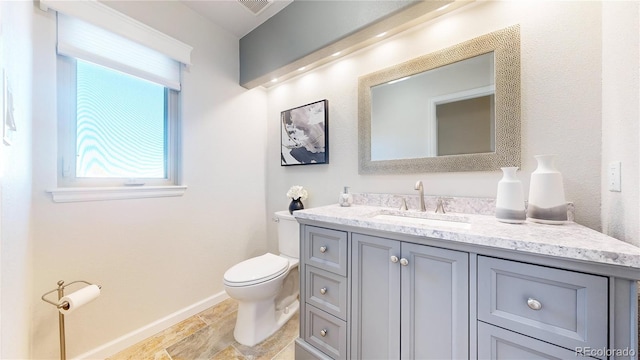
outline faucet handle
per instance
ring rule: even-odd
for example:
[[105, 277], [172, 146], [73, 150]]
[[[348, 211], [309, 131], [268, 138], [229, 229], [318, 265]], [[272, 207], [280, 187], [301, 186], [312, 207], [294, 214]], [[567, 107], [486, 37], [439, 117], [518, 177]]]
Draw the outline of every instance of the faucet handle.
[[399, 209], [399, 210], [403, 210], [404, 211], [408, 210], [408, 206], [407, 205], [406, 200], [403, 196], [401, 205]]
[[446, 212], [444, 208], [443, 201], [440, 197], [437, 201], [437, 205], [436, 208], [435, 213], [438, 213], [445, 214]]

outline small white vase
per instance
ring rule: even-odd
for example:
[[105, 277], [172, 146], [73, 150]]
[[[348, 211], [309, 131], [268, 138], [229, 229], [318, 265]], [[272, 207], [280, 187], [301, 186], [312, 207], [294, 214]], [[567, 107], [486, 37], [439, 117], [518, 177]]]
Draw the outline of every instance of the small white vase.
[[539, 155], [535, 157], [538, 163], [538, 167], [531, 175], [527, 215], [530, 220], [535, 222], [549, 224], [564, 224], [567, 220], [567, 208], [564, 191], [562, 174], [556, 169], [554, 163], [555, 155]]
[[526, 219], [526, 214], [523, 189], [521, 181], [517, 179], [516, 174], [518, 167], [502, 167], [503, 177], [498, 184], [496, 203], [496, 217], [499, 221], [509, 223], [523, 223]]

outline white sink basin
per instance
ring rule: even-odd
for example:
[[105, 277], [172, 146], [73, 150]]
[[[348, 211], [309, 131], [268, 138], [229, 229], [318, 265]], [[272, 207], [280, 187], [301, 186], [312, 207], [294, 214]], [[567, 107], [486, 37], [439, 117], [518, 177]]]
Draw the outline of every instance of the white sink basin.
[[389, 214], [381, 213], [383, 214], [378, 214], [372, 217], [373, 219], [393, 221], [393, 222], [417, 225], [440, 227], [450, 227], [462, 229], [469, 229], [471, 225], [467, 218], [456, 216], [449, 217], [445, 216], [438, 216], [438, 219], [430, 218], [428, 214], [423, 215], [419, 213], [411, 214], [409, 213], [401, 215]]

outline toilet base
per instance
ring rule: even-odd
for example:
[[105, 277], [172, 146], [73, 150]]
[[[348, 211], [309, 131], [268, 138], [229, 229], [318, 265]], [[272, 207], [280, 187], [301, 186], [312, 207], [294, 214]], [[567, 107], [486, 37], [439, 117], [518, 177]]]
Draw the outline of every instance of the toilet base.
[[273, 334], [283, 326], [298, 310], [300, 305], [297, 299], [289, 305], [281, 310], [275, 311], [274, 299], [267, 299], [259, 302], [247, 302], [239, 301], [238, 305], [237, 318], [234, 333], [234, 337], [240, 344], [248, 346], [253, 346], [261, 342]]

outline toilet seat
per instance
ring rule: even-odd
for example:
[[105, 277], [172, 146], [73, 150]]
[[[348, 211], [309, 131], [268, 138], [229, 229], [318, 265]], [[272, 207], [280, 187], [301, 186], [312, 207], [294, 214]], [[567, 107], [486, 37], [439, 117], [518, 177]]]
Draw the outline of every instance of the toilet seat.
[[240, 287], [248, 286], [264, 282], [273, 279], [286, 272], [289, 267], [289, 261], [283, 257], [269, 253], [243, 261], [235, 265], [226, 271], [224, 275], [224, 282], [227, 286]]

